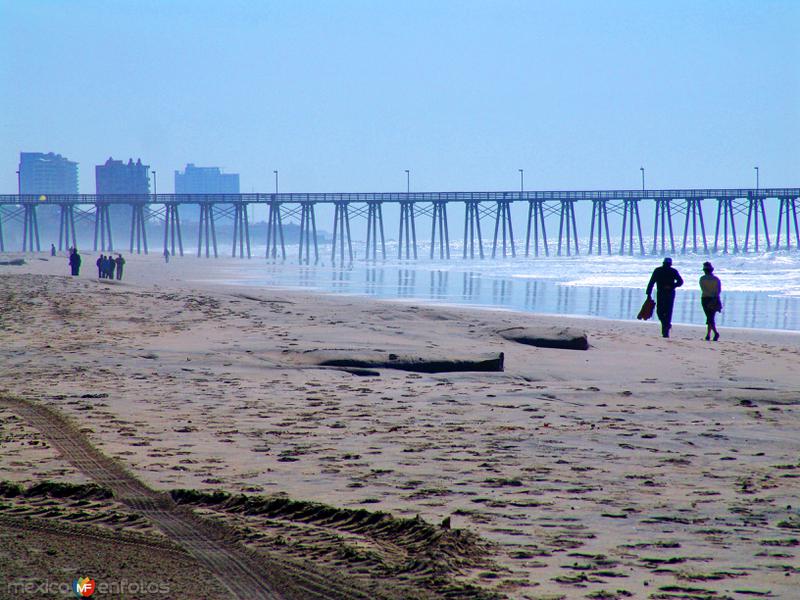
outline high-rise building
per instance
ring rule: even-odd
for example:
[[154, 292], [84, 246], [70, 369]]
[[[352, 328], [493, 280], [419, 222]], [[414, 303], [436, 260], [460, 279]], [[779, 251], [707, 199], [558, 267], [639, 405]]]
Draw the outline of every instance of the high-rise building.
[[101, 195], [145, 195], [150, 193], [149, 165], [143, 165], [140, 158], [135, 163], [130, 158], [127, 164], [120, 160], [109, 158], [104, 165], [96, 165], [96, 194]]
[[[127, 163], [109, 158], [104, 165], [95, 166], [96, 180], [96, 194], [103, 195], [142, 196], [150, 194], [149, 165], [142, 164], [141, 158], [134, 163], [131, 158]], [[125, 201], [129, 201], [133, 198], [122, 198], [123, 203], [110, 205], [109, 210], [114, 224], [125, 228], [129, 226], [132, 212], [130, 206]]]
[[239, 194], [239, 175], [223, 173], [219, 167], [198, 167], [190, 163], [185, 166], [184, 172], [175, 171], [175, 194], [183, 194], [202, 193], [209, 194]]
[[[41, 196], [78, 193], [78, 163], [69, 160], [59, 154], [52, 153], [26, 152], [21, 152], [19, 166], [19, 193]], [[38, 212], [41, 219], [46, 222], [58, 218], [58, 206], [51, 204], [40, 205]]]
[[39, 195], [60, 194], [78, 194], [78, 163], [69, 160], [59, 154], [32, 152], [21, 152], [19, 166], [19, 185], [21, 194], [35, 194]]
[[[184, 172], [175, 171], [175, 194], [239, 194], [239, 174], [231, 174], [223, 173], [219, 167], [198, 167], [190, 163], [185, 166]], [[196, 204], [180, 206], [181, 217], [186, 220], [199, 220], [199, 208]]]

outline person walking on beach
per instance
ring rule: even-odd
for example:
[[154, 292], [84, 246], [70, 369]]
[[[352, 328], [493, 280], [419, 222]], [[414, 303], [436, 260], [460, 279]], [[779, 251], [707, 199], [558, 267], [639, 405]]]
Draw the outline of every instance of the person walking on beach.
[[51, 256], [54, 257], [56, 256], [56, 249], [54, 244], [52, 242], [51, 245]]
[[122, 280], [123, 271], [123, 267], [126, 261], [119, 252], [114, 262], [116, 263], [116, 274], [117, 272], [116, 279], [118, 280]]
[[164, 257], [165, 263], [169, 263], [170, 258], [170, 254], [168, 250], [168, 249], [165, 248], [164, 251]]
[[107, 258], [106, 269], [106, 276], [110, 279], [114, 280], [114, 273], [116, 265], [114, 258], [109, 254]]
[[713, 275], [714, 267], [710, 262], [703, 262], [703, 269], [704, 275], [700, 277], [699, 283], [701, 290], [701, 302], [703, 310], [706, 316], [707, 333], [704, 339], [709, 342], [712, 330], [714, 334], [713, 341], [718, 341], [720, 337], [716, 327], [715, 318], [716, 312], [721, 312], [722, 308], [721, 296], [721, 282], [719, 278]]
[[98, 270], [98, 277], [103, 279], [104, 275], [104, 266], [105, 256], [101, 254], [99, 258], [97, 259], [96, 263]]
[[675, 289], [683, 285], [683, 280], [677, 270], [672, 267], [672, 259], [668, 257], [664, 258], [662, 266], [656, 268], [653, 272], [647, 287], [646, 292], [648, 299], [652, 297], [653, 286], [657, 286], [656, 305], [656, 313], [661, 323], [662, 333], [662, 337], [668, 338], [671, 327], [671, 323], [675, 294]]
[[69, 264], [71, 268], [71, 276], [79, 276], [80, 267], [81, 263], [81, 258], [76, 248], [72, 248], [70, 253], [69, 260]]

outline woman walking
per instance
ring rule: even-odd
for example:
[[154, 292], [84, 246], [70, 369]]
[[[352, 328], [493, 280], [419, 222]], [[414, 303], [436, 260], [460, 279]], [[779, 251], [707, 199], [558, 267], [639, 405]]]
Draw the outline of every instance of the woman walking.
[[722, 311], [722, 305], [720, 296], [721, 292], [721, 282], [719, 278], [713, 275], [714, 267], [710, 262], [703, 262], [703, 269], [704, 275], [700, 278], [699, 282], [701, 290], [701, 301], [704, 312], [706, 316], [707, 330], [705, 340], [709, 341], [712, 330], [714, 334], [713, 341], [718, 341], [720, 337], [716, 327], [715, 318], [715, 314]]

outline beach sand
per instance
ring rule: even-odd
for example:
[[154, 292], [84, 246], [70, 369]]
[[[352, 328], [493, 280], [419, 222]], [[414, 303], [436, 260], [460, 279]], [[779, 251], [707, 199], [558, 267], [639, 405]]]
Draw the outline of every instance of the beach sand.
[[[222, 284], [244, 261], [128, 256], [124, 282], [99, 280], [88, 254], [80, 278], [67, 277], [66, 258], [34, 255], [21, 266], [0, 266], [0, 395], [51, 408], [75, 426], [70, 434], [126, 468], [133, 483], [157, 490], [224, 491], [232, 496], [177, 492], [171, 497], [229, 534], [254, 558], [275, 556], [343, 575], [343, 583], [381, 597], [638, 598], [797, 598], [800, 587], [800, 333], [723, 329], [720, 343], [703, 342], [704, 327], [674, 326], [672, 339], [660, 338], [657, 323], [622, 322], [444, 307]], [[137, 578], [169, 581], [171, 598], [230, 598], [215, 572], [129, 500], [101, 491], [116, 484], [59, 450], [46, 416], [32, 423], [16, 400], [0, 401], [0, 570], [7, 581], [67, 581], [84, 574], [106, 581]], [[420, 373], [380, 368], [358, 374], [312, 363], [317, 350], [338, 355], [393, 354], [432, 358], [475, 358], [504, 353], [504, 371]], [[511, 326], [572, 326], [588, 333], [588, 351], [536, 348], [504, 339], [498, 332]], [[391, 513], [396, 519], [380, 521], [378, 512]], [[71, 543], [82, 534], [90, 544]]]

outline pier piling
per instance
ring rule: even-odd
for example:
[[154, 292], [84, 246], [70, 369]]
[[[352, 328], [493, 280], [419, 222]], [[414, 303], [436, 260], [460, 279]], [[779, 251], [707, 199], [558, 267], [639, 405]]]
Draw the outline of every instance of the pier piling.
[[763, 225], [763, 227], [767, 250], [771, 248], [765, 208], [762, 196], [755, 194], [749, 194], [748, 199], [747, 221], [744, 245], [744, 251], [747, 252], [750, 238], [751, 222], [753, 226], [754, 240], [754, 248], [755, 252], [759, 252], [759, 220]]
[[302, 202], [301, 207], [299, 250], [298, 259], [300, 264], [309, 264], [310, 260], [311, 242], [313, 237], [314, 255], [314, 261], [316, 264], [319, 260], [318, 242], [315, 218], [314, 203], [310, 202]]
[[718, 253], [718, 241], [721, 235], [723, 241], [722, 250], [725, 255], [729, 250], [729, 236], [732, 240], [732, 249], [734, 253], [738, 253], [738, 243], [735, 220], [736, 207], [733, 199], [729, 198], [718, 198], [717, 214], [713, 252]]
[[286, 259], [285, 245], [281, 214], [281, 202], [272, 199], [269, 203], [269, 208], [266, 239], [266, 257], [274, 260], [278, 257], [278, 240], [280, 240], [280, 247], [282, 260]]
[[[430, 250], [430, 258], [434, 259], [434, 253], [437, 240], [439, 245], [439, 259], [450, 259], [449, 237], [449, 233], [447, 215], [447, 201], [434, 201], [432, 205], [432, 226]], [[438, 229], [438, 239], [437, 236], [437, 227]]]
[[602, 255], [603, 251], [602, 241], [605, 234], [606, 248], [606, 253], [610, 255], [612, 251], [611, 244], [610, 233], [608, 223], [608, 208], [606, 199], [595, 199], [593, 202], [590, 229], [590, 239], [589, 243], [588, 254], [592, 255], [595, 235], [596, 231], [597, 247], [596, 251], [598, 255]]
[[213, 254], [216, 259], [218, 255], [216, 232], [214, 209], [214, 204], [208, 201], [205, 201], [200, 204], [200, 214], [198, 232], [198, 250], [197, 257], [201, 256], [203, 245], [205, 242], [205, 257], [209, 258], [210, 244], [213, 249]]
[[[64, 250], [68, 247], [77, 248], [77, 239], [75, 229], [74, 204], [67, 203], [60, 206], [60, 210], [58, 242], [58, 251]], [[0, 241], [3, 235], [0, 232]], [[0, 246], [0, 251], [3, 249]]]
[[562, 256], [562, 241], [565, 241], [566, 252], [567, 256], [571, 256], [571, 246], [574, 242], [574, 251], [577, 256], [579, 253], [579, 246], [577, 228], [574, 205], [574, 200], [570, 199], [561, 199], [561, 206], [559, 226], [558, 256]]
[[479, 201], [467, 200], [465, 203], [465, 224], [463, 248], [463, 258], [466, 259], [469, 251], [469, 258], [475, 259], [475, 245], [476, 239], [480, 258], [483, 259], [484, 255], [480, 225], [480, 210]]
[[511, 202], [505, 199], [496, 201], [495, 225], [492, 252], [492, 258], [495, 258], [498, 242], [498, 236], [499, 230], [502, 230], [502, 255], [504, 259], [507, 255], [507, 242], [510, 246], [510, 250], [512, 257], [516, 256], [510, 207]]
[[347, 247], [349, 264], [353, 264], [353, 255], [350, 231], [349, 202], [345, 201], [335, 202], [334, 227], [332, 245], [332, 264], [336, 263], [337, 244], [340, 256], [338, 265], [342, 266], [345, 264], [345, 244]]
[[793, 221], [796, 244], [796, 247], [800, 248], [800, 229], [798, 226], [798, 220], [796, 202], [796, 198], [780, 198], [780, 204], [778, 212], [778, 220], [775, 247], [780, 249], [781, 239], [781, 231], [782, 221], [785, 221], [786, 250], [791, 250], [791, 235], [790, 222]]
[[[98, 239], [100, 244], [99, 250], [104, 251], [113, 251], [113, 244], [109, 205], [106, 203], [96, 203], [94, 233], [94, 241], [93, 248], [95, 252], [98, 250]], [[106, 235], [108, 239], [108, 244], [106, 244]]]
[[134, 253], [134, 237], [135, 241], [136, 253], [141, 254], [143, 248], [145, 256], [148, 252], [145, 214], [144, 211], [145, 207], [144, 203], [136, 203], [131, 205], [131, 220], [130, 243], [129, 249], [130, 253]]
[[418, 259], [415, 220], [415, 210], [414, 201], [400, 201], [400, 224], [398, 240], [398, 258], [403, 259], [403, 250], [405, 246], [405, 259], [411, 258], [413, 253], [413, 259]]
[[163, 249], [169, 251], [172, 256], [175, 256], [175, 243], [177, 238], [179, 255], [183, 257], [184, 253], [182, 238], [182, 234], [180, 218], [179, 214], [178, 203], [168, 203], [164, 205], [165, 210], [164, 237]]
[[683, 238], [682, 254], [685, 254], [688, 240], [687, 236], [689, 228], [690, 220], [692, 225], [692, 249], [696, 254], [698, 250], [697, 240], [698, 230], [698, 224], [699, 222], [704, 253], [708, 254], [708, 247], [704, 224], [702, 208], [702, 199], [698, 198], [688, 198], [686, 201], [686, 211]]

